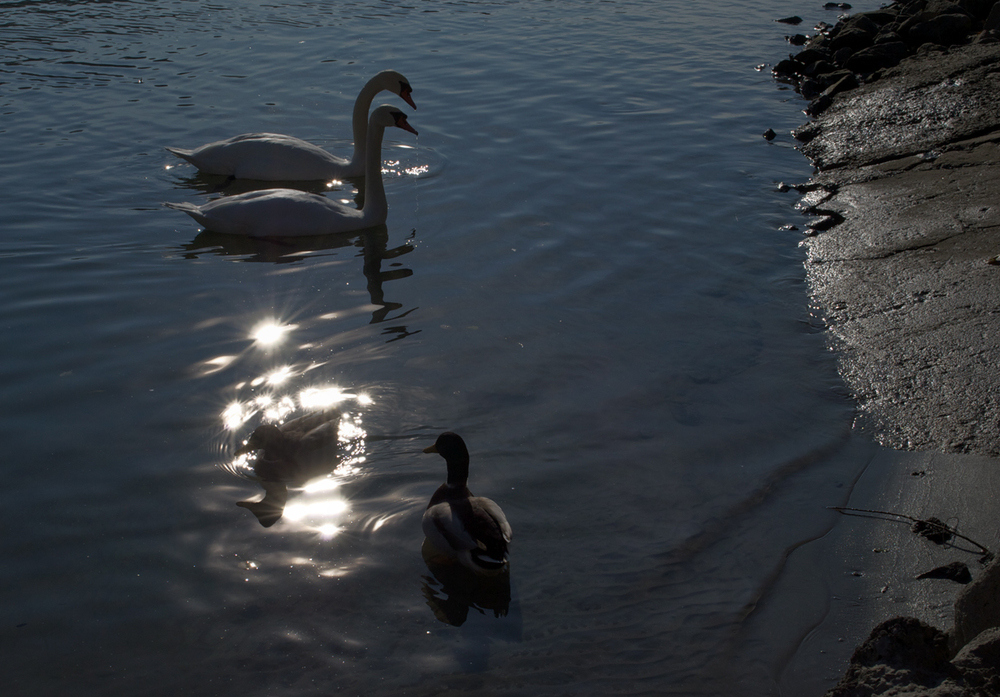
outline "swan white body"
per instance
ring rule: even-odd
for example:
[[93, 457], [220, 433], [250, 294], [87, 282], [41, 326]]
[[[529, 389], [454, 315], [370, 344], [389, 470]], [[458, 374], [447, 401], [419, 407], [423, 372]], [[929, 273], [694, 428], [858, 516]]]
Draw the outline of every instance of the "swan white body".
[[383, 105], [372, 112], [368, 125], [365, 180], [363, 185], [364, 201], [362, 209], [348, 207], [319, 195], [292, 189], [269, 189], [219, 198], [199, 206], [191, 203], [163, 203], [167, 207], [185, 212], [208, 230], [220, 233], [256, 237], [288, 237], [321, 235], [355, 231], [384, 223], [387, 216], [387, 205], [381, 173], [381, 145], [385, 127], [396, 126], [417, 133], [407, 122], [405, 115], [393, 106]]
[[319, 147], [295, 137], [271, 133], [255, 133], [239, 135], [232, 138], [207, 144], [192, 150], [166, 147], [169, 152], [191, 163], [202, 172], [236, 178], [266, 181], [304, 181], [359, 177], [364, 175], [369, 110], [375, 96], [382, 91], [394, 92], [403, 98], [411, 107], [416, 108], [411, 96], [412, 89], [405, 77], [395, 71], [387, 70], [377, 74], [363, 87], [355, 102], [352, 118], [354, 149], [350, 160], [335, 156]]

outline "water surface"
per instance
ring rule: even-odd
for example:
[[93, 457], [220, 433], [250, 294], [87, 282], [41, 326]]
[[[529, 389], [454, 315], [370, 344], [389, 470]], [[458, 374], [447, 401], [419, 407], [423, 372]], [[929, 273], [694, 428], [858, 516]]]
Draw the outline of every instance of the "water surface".
[[[803, 120], [795, 97], [754, 67], [786, 51], [777, 17], [805, 12], [800, 3], [551, 2], [325, 3], [4, 2], [0, 74], [0, 169], [8, 186], [0, 217], [0, 323], [4, 328], [0, 390], [5, 461], [2, 640], [16, 689], [26, 694], [331, 694], [433, 694], [437, 693], [590, 694], [773, 694], [784, 660], [813, 619], [790, 616], [780, 637], [753, 625], [791, 550], [831, 525], [823, 506], [838, 503], [865, 460], [846, 444], [853, 417], [805, 294], [793, 207], [774, 183], [807, 179], [809, 166], [784, 137], [770, 146], [759, 136], [768, 126], [784, 134]], [[385, 93], [375, 102], [400, 103], [421, 136], [393, 130], [386, 137], [387, 224], [364, 233], [288, 244], [209, 235], [161, 201], [202, 201], [242, 189], [201, 175], [165, 151], [253, 131], [284, 132], [346, 154], [353, 97], [371, 75], [390, 66], [409, 77], [418, 111]], [[501, 609], [434, 576], [421, 557], [420, 515], [445, 472], [442, 459], [421, 452], [443, 429], [461, 432], [473, 451], [472, 489], [501, 503], [515, 530], [509, 601]], [[351, 427], [345, 454], [316, 485], [292, 491], [284, 519], [267, 530], [234, 503], [262, 493], [230, 460], [254, 425], [305, 413], [341, 390]], [[355, 199], [348, 182], [318, 186], [331, 198]], [[285, 328], [275, 342], [255, 334], [265, 322]]]

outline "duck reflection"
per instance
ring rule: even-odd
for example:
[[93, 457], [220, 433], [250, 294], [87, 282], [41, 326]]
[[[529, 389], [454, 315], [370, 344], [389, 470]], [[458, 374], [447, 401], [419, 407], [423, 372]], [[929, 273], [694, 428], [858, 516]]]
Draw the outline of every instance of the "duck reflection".
[[431, 576], [423, 576], [422, 591], [428, 605], [439, 621], [454, 626], [461, 626], [467, 620], [470, 608], [484, 615], [488, 610], [497, 618], [508, 616], [511, 598], [509, 566], [497, 575], [484, 576], [471, 571], [453, 559], [437, 550], [429, 540], [425, 539], [422, 548], [423, 557]]
[[344, 415], [340, 410], [329, 408], [294, 419], [280, 425], [266, 423], [257, 427], [244, 444], [233, 453], [236, 458], [249, 457], [253, 452], [257, 456], [248, 463], [265, 494], [262, 500], [239, 501], [237, 505], [250, 510], [264, 527], [271, 527], [282, 517], [288, 497], [288, 485], [301, 486], [312, 480], [332, 472], [339, 463], [338, 453], [340, 424]]

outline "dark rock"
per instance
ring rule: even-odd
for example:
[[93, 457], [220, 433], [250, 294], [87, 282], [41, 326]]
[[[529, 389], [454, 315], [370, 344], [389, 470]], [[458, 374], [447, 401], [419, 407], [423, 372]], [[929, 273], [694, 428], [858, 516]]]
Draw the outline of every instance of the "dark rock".
[[991, 629], [976, 637], [950, 662], [946, 634], [914, 618], [897, 617], [882, 623], [875, 628], [865, 642], [855, 650], [846, 673], [836, 687], [826, 693], [826, 697], [871, 697], [877, 695], [894, 695], [916, 697], [983, 697], [1000, 694], [1000, 674], [998, 668], [1000, 657], [1000, 629]]
[[929, 43], [945, 46], [950, 46], [966, 43], [972, 30], [972, 21], [971, 16], [964, 14], [944, 14], [923, 22], [918, 22], [908, 27], [905, 33], [906, 40], [913, 46]]
[[818, 79], [808, 78], [799, 83], [798, 90], [803, 97], [810, 101], [820, 96], [827, 86], [824, 82]]
[[902, 42], [900, 35], [896, 32], [894, 28], [885, 28], [875, 37], [874, 42], [875, 45], [889, 43]]
[[791, 16], [789, 17], [783, 18], [775, 20], [777, 22], [792, 25], [798, 25], [803, 21], [801, 17], [797, 16]]
[[971, 582], [972, 577], [968, 567], [964, 562], [954, 562], [947, 565], [942, 566], [921, 574], [917, 576], [917, 579], [935, 579], [950, 580], [962, 584], [967, 584]]
[[809, 142], [819, 135], [819, 127], [814, 124], [808, 124], [793, 131], [792, 134], [793, 138], [802, 143], [807, 143]]
[[844, 66], [849, 58], [855, 53], [854, 49], [848, 47], [844, 47], [835, 52], [833, 57], [834, 63], [840, 66]]
[[779, 61], [772, 69], [773, 73], [780, 76], [787, 77], [794, 77], [800, 74], [803, 67], [801, 63], [791, 58], [790, 58]]
[[985, 19], [983, 27], [984, 31], [992, 31], [1000, 29], [1000, 3], [996, 3], [993, 7]]
[[902, 42], [897, 41], [877, 44], [861, 50], [853, 54], [845, 63], [844, 67], [853, 72], [863, 75], [867, 75], [879, 70], [896, 66], [909, 52], [907, 46]]
[[807, 48], [799, 52], [795, 57], [796, 61], [803, 65], [809, 65], [821, 61], [829, 61], [831, 57], [831, 53], [825, 49]]
[[824, 6], [825, 9], [837, 9], [846, 11], [851, 9], [853, 7], [847, 3], [827, 2]]
[[815, 50], [822, 51], [828, 55], [830, 55], [830, 38], [828, 35], [820, 33], [813, 36], [806, 45], [805, 50]]
[[828, 109], [832, 104], [832, 98], [828, 95], [822, 93], [812, 101], [805, 111], [810, 116], [816, 117]]
[[815, 116], [826, 110], [832, 103], [833, 97], [841, 92], [856, 88], [859, 84], [854, 74], [848, 71], [844, 71], [844, 75], [834, 82], [821, 93], [810, 105], [806, 110], [808, 114]]
[[852, 30], [858, 30], [863, 32], [869, 36], [873, 36], [880, 31], [882, 24], [876, 22], [868, 13], [861, 13], [852, 16], [844, 20], [841, 24], [841, 31]]
[[899, 14], [898, 8], [891, 7], [887, 7], [881, 9], [859, 14], [858, 16], [863, 16], [873, 22], [879, 27], [884, 27], [898, 20]]
[[773, 140], [776, 136], [775, 130], [768, 128], [763, 134], [764, 139], [768, 141]]
[[996, 4], [995, 0], [959, 0], [955, 3], [977, 20], [984, 21]]
[[953, 664], [960, 670], [968, 687], [979, 690], [979, 694], [988, 695], [996, 695], [1000, 694], [1000, 639], [1000, 628], [994, 627], [979, 634], [963, 648], [953, 660]]
[[877, 32], [873, 31], [870, 32], [860, 28], [854, 27], [848, 27], [838, 32], [834, 35], [831, 35], [830, 46], [835, 53], [844, 48], [848, 48], [856, 51], [871, 45]]
[[802, 46], [806, 44], [808, 40], [808, 37], [802, 34], [794, 34], [796, 35], [787, 36], [785, 37], [789, 44], [796, 46]]
[[957, 650], [988, 629], [1000, 626], [1000, 561], [993, 560], [975, 581], [962, 589], [955, 601], [955, 620], [952, 632], [952, 648]]
[[831, 63], [825, 60], [820, 60], [806, 65], [801, 73], [808, 77], [818, 77], [833, 73], [837, 71], [837, 67]]
[[947, 634], [915, 618], [898, 617], [883, 622], [874, 628], [867, 640], [855, 650], [850, 660], [852, 666], [872, 666], [878, 664], [884, 664], [895, 668], [921, 670], [934, 670], [942, 667], [948, 662], [949, 654]]

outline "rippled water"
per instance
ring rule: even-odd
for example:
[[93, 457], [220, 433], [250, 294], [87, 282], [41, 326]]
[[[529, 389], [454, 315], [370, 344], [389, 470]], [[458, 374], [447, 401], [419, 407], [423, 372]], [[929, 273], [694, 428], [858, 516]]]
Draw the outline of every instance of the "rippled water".
[[[838, 502], [863, 463], [846, 443], [852, 414], [807, 303], [797, 233], [779, 227], [800, 221], [774, 182], [808, 178], [808, 165], [785, 138], [770, 146], [759, 136], [768, 126], [784, 134], [802, 120], [795, 97], [753, 66], [782, 56], [787, 28], [772, 19], [813, 10], [810, 21], [835, 18], [797, 3], [532, 1], [460, 2], [23, 2], [0, 2], [0, 165], [6, 190], [0, 214], [0, 320], [6, 339], [0, 353], [0, 431], [4, 444], [1, 640], [17, 694], [485, 694], [722, 694], [774, 694], [784, 660], [809, 625], [796, 612], [780, 620], [781, 636], [757, 620], [791, 550], [830, 526], [824, 506]], [[205, 233], [163, 201], [201, 201], [242, 189], [197, 173], [165, 151], [257, 130], [292, 134], [342, 154], [350, 148], [350, 104], [367, 77], [388, 66], [403, 72], [414, 86], [416, 138], [399, 130], [386, 135], [388, 224], [363, 234], [290, 243], [239, 240]], [[509, 590], [475, 589], [433, 571], [421, 557], [420, 515], [444, 473], [443, 460], [420, 451], [449, 428], [464, 435], [472, 450], [472, 489], [501, 503], [515, 530]], [[267, 529], [234, 503], [262, 494], [231, 453], [260, 421], [289, 419], [339, 398], [349, 414], [343, 454], [316, 483], [292, 490], [283, 520]], [[327, 195], [352, 200], [350, 183], [334, 185]], [[266, 340], [255, 332], [268, 323], [285, 329]]]

